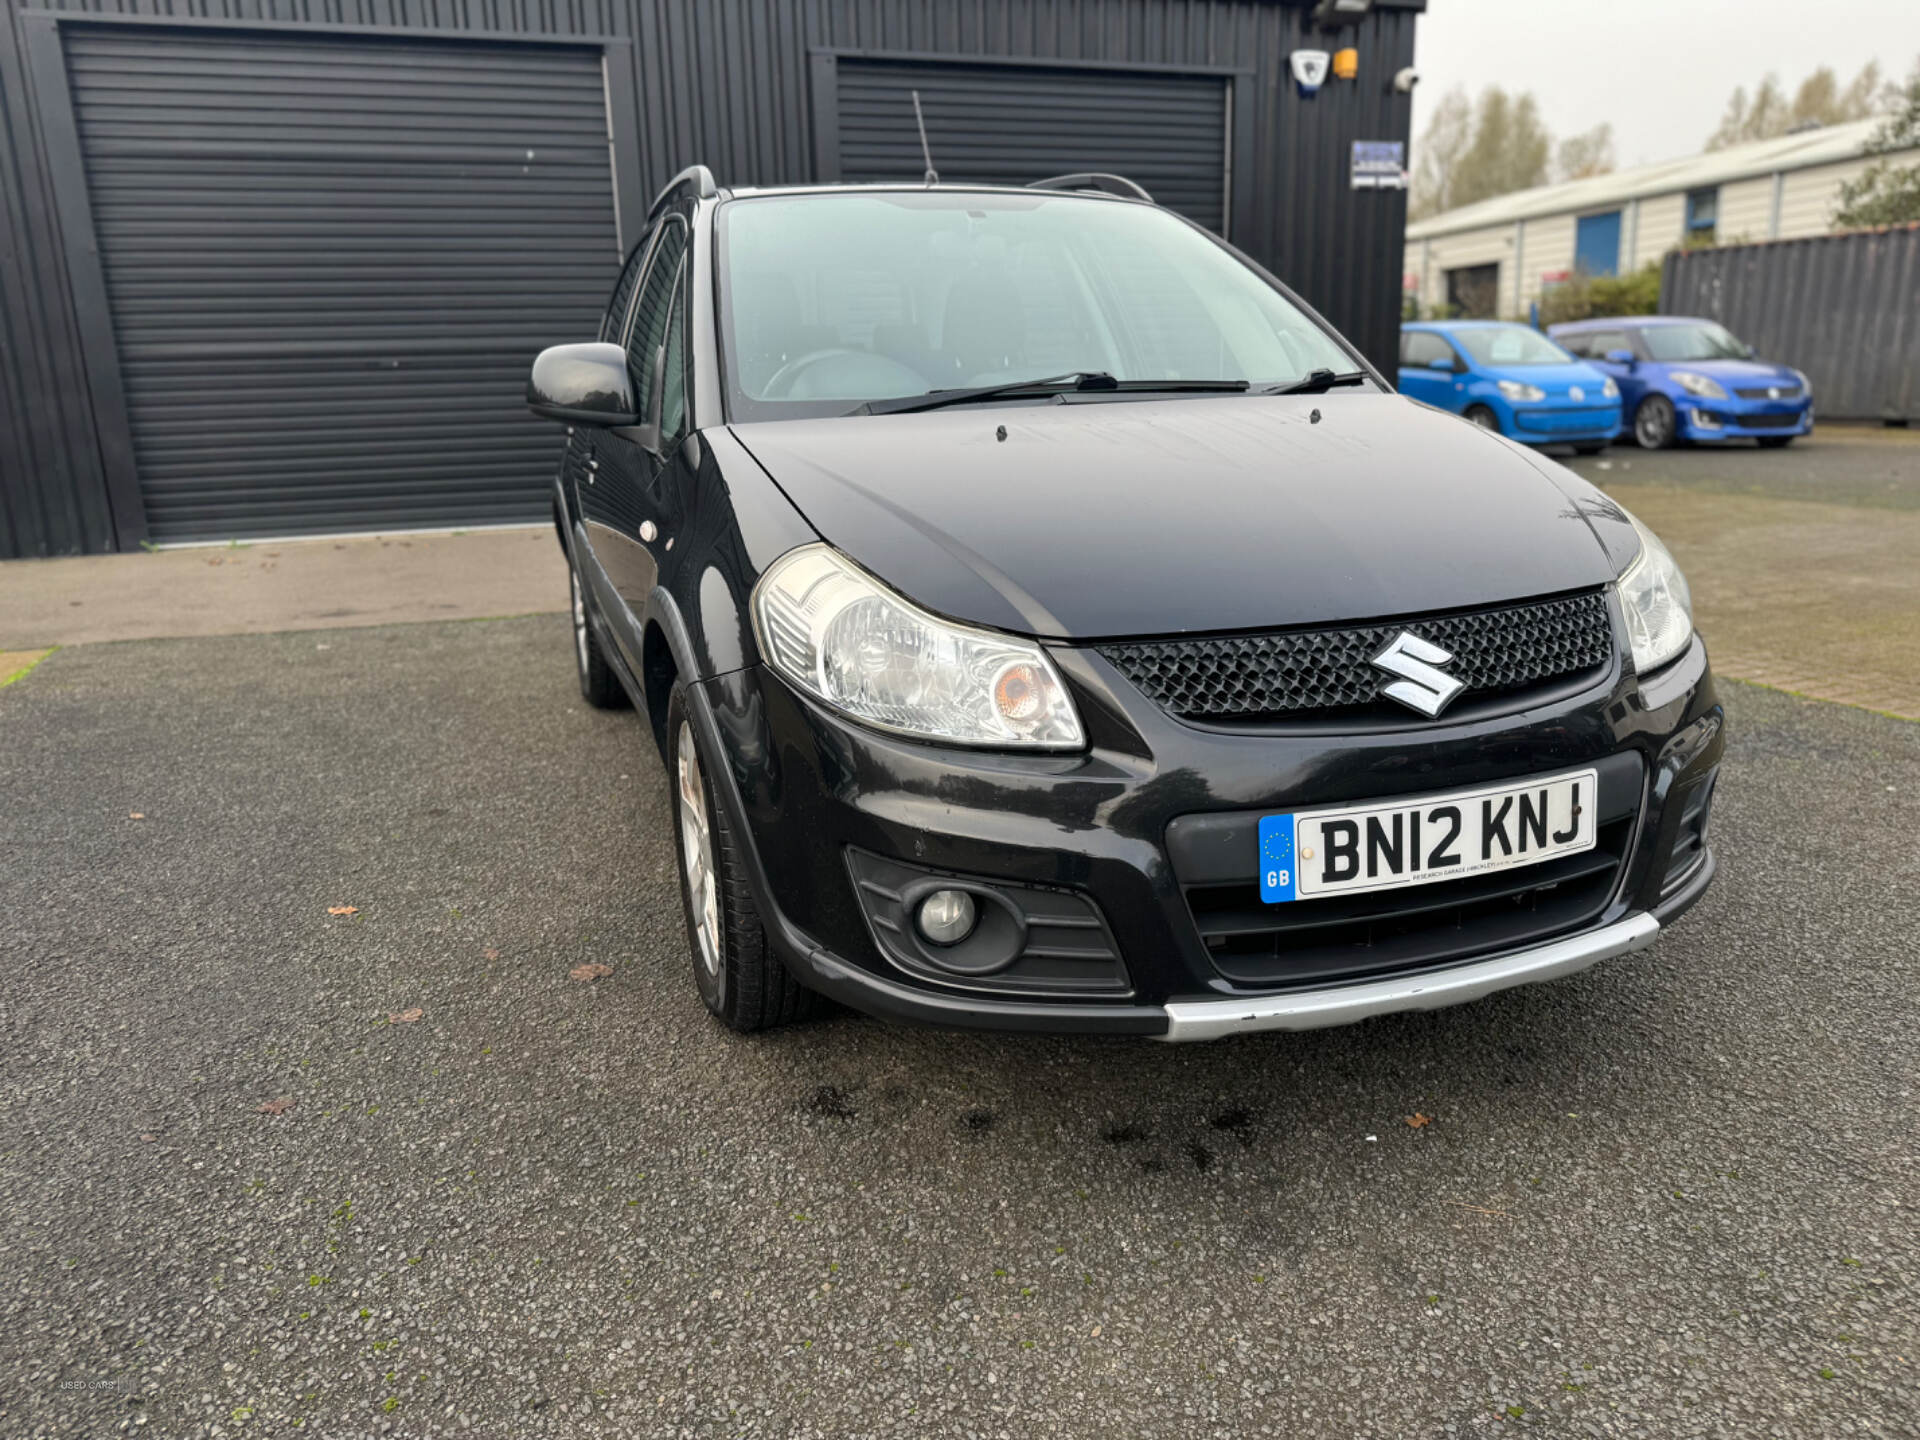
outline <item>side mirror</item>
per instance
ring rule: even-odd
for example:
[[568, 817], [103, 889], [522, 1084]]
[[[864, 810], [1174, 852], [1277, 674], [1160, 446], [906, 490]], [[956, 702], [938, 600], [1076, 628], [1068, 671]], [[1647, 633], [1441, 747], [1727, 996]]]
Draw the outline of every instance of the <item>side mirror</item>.
[[527, 383], [526, 398], [529, 409], [544, 418], [599, 427], [635, 426], [641, 421], [624, 350], [610, 343], [588, 342], [549, 347], [535, 358]]
[[1636, 358], [1633, 352], [1627, 349], [1617, 349], [1606, 352], [1603, 358], [1608, 362], [1632, 368], [1636, 365]]
[[1452, 373], [1458, 368], [1454, 359], [1449, 356], [1439, 356], [1432, 359], [1428, 362], [1429, 368]]
[[1746, 344], [1742, 346], [1746, 359], [1757, 359], [1757, 351], [1756, 347], [1750, 344]]

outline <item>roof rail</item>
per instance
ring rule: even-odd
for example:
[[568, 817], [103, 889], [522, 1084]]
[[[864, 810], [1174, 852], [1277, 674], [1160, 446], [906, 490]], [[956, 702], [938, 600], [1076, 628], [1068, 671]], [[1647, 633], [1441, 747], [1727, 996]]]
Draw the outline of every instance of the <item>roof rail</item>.
[[1078, 172], [1030, 182], [1026, 188], [1053, 190], [1089, 190], [1153, 203], [1153, 197], [1138, 183], [1120, 175], [1102, 172]]
[[673, 194], [684, 186], [691, 186], [696, 199], [710, 199], [718, 194], [715, 180], [709, 168], [701, 164], [695, 164], [685, 168], [671, 179], [656, 197], [648, 213], [650, 218], [657, 213]]

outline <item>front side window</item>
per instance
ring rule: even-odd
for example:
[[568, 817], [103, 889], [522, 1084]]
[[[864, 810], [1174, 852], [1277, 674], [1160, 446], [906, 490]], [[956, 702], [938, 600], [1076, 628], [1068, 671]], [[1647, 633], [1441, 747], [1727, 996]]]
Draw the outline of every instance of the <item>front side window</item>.
[[678, 292], [687, 244], [687, 229], [683, 218], [672, 214], [664, 220], [638, 297], [627, 347], [629, 366], [635, 380], [636, 398], [644, 411], [649, 404], [661, 347], [667, 344], [669, 330], [677, 307], [674, 302]]
[[1453, 362], [1454, 352], [1444, 338], [1434, 332], [1416, 331], [1408, 333], [1404, 363], [1411, 367], [1430, 367], [1437, 361], [1444, 361], [1450, 366]]
[[1647, 326], [1642, 333], [1649, 355], [1656, 361], [1692, 361], [1747, 358], [1746, 346], [1720, 325], [1710, 322], [1682, 324]]
[[1246, 380], [1255, 386], [1296, 380], [1319, 368], [1345, 373], [1362, 367], [1337, 339], [1229, 253], [1172, 215], [1149, 207], [1056, 194], [1011, 195], [931, 191], [741, 197], [720, 208], [717, 245], [722, 287], [722, 341], [730, 410], [739, 419], [847, 413], [870, 401], [1090, 371], [1125, 381]]
[[1551, 365], [1568, 363], [1572, 357], [1556, 343], [1539, 332], [1521, 325], [1503, 325], [1459, 330], [1457, 340], [1477, 362], [1490, 365]]

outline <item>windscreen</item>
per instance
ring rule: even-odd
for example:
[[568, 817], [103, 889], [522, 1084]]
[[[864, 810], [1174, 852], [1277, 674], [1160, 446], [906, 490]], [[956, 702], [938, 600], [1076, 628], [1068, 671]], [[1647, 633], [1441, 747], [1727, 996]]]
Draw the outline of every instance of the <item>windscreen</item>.
[[1104, 372], [1122, 381], [1229, 380], [1282, 384], [1321, 369], [1351, 372], [1359, 363], [1335, 338], [1231, 253], [1171, 214], [1151, 207], [1064, 195], [886, 191], [741, 198], [722, 206], [717, 229], [724, 359], [732, 415], [741, 419], [848, 413], [866, 402], [1078, 372]]
[[1650, 355], [1656, 361], [1688, 361], [1747, 358], [1747, 347], [1721, 326], [1710, 322], [1684, 324], [1645, 326], [1641, 333]]
[[1478, 362], [1490, 365], [1552, 365], [1569, 363], [1574, 357], [1540, 332], [1518, 325], [1460, 328], [1454, 332], [1454, 339]]

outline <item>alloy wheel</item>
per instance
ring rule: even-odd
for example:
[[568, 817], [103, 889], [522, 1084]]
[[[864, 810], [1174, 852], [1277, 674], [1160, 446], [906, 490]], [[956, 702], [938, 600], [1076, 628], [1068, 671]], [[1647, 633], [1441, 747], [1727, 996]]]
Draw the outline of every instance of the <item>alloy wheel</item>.
[[1672, 408], [1656, 398], [1641, 405], [1635, 415], [1635, 438], [1644, 449], [1661, 449], [1671, 437], [1674, 420]]
[[709, 974], [718, 974], [718, 910], [712, 836], [706, 803], [704, 779], [690, 726], [683, 720], [676, 740], [675, 755], [679, 799], [681, 860], [695, 922], [699, 962]]

